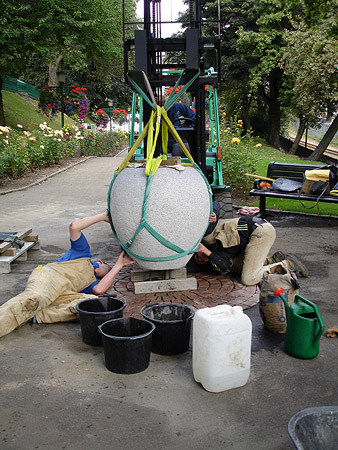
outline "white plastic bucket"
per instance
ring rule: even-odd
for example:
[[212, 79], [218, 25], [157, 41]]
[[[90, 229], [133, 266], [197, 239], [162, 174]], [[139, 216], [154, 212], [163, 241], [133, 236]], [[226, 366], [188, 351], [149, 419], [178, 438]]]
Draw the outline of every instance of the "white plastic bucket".
[[206, 390], [212, 392], [219, 392], [245, 385], [247, 383], [250, 373], [251, 347], [252, 325], [250, 318], [243, 313], [243, 309], [239, 306], [220, 305], [215, 307], [201, 309], [196, 312], [193, 322], [193, 341], [192, 350], [193, 372], [195, 381], [201, 383]]

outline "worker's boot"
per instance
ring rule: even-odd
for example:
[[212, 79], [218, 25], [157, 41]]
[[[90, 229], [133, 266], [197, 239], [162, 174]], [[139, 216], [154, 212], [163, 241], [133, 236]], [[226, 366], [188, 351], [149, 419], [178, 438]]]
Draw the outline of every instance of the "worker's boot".
[[288, 254], [287, 254], [285, 258], [289, 265], [290, 269], [296, 271], [294, 272], [298, 273], [304, 277], [308, 277], [308, 270], [306, 267], [294, 254], [290, 253]]
[[265, 263], [266, 265], [270, 264], [274, 264], [275, 263], [280, 262], [286, 259], [286, 255], [282, 252], [280, 251], [276, 251], [272, 256], [268, 257], [267, 258]]
[[272, 256], [273, 262], [280, 262], [286, 259], [286, 258], [285, 254], [282, 251], [279, 251], [275, 252]]

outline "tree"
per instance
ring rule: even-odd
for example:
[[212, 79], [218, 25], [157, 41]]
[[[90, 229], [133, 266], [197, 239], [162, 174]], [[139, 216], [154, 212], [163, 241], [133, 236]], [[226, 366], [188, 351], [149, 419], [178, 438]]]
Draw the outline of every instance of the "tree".
[[266, 1], [260, 0], [247, 5], [247, 14], [255, 14], [258, 18], [256, 24], [256, 29], [248, 29], [242, 26], [238, 32], [239, 37], [238, 44], [238, 52], [250, 65], [250, 83], [253, 89], [258, 89], [259, 94], [264, 101], [268, 108], [269, 121], [268, 128], [268, 135], [267, 139], [268, 143], [276, 148], [280, 148], [279, 139], [282, 111], [280, 99], [284, 70], [281, 61], [286, 47], [285, 34], [287, 30], [293, 30], [295, 19], [299, 19], [301, 12], [300, 4], [296, 1], [292, 1], [284, 2], [280, 0], [270, 0]]
[[18, 2], [4, 0], [0, 0], [0, 8], [1, 12], [0, 25], [0, 45], [1, 49], [0, 56], [0, 125], [5, 125], [5, 119], [2, 98], [2, 74], [8, 74], [14, 76], [19, 76], [24, 67], [35, 44], [36, 33], [26, 16], [27, 6]]
[[337, 115], [330, 126], [320, 142], [315, 150], [307, 159], [315, 161], [318, 161], [320, 158], [322, 156], [338, 130], [338, 115]]
[[94, 65], [100, 77], [106, 79], [116, 59], [120, 69], [121, 63], [122, 36], [120, 31], [122, 27], [122, 12], [120, 0], [83, 0], [80, 6], [78, 0], [39, 0], [34, 2], [34, 7], [31, 11], [38, 32], [46, 41], [46, 45], [39, 49], [39, 53], [49, 65], [50, 83], [55, 85], [56, 79], [56, 72], [64, 67], [80, 70], [87, 68], [90, 64]]
[[[283, 58], [283, 62], [289, 85], [288, 87], [284, 86], [284, 98], [283, 102], [286, 107], [300, 118], [300, 124], [296, 139], [291, 152], [296, 150], [306, 124], [314, 126], [320, 123], [324, 117], [334, 117], [338, 107], [338, 43], [336, 38], [330, 34], [331, 26], [324, 21], [321, 28], [308, 29], [302, 25], [296, 30], [288, 33], [286, 40], [288, 45]], [[308, 159], [318, 160], [327, 148], [329, 136], [334, 137], [335, 120], [331, 126], [320, 145]]]
[[[220, 36], [222, 50], [221, 73], [222, 82], [219, 91], [219, 96], [222, 100], [222, 105], [228, 112], [231, 111], [231, 116], [241, 117], [243, 121], [243, 129], [248, 131], [251, 127], [249, 110], [252, 108], [252, 100], [257, 98], [248, 83], [249, 79], [249, 70], [250, 66], [247, 61], [242, 59], [237, 50], [237, 45], [238, 37], [237, 32], [240, 26], [244, 26], [247, 28], [255, 28], [256, 19], [259, 18], [254, 15], [248, 16], [242, 2], [238, 0], [232, 0], [222, 1], [221, 6], [221, 26], [214, 20], [218, 15], [218, 3], [215, 1], [201, 0], [202, 35], [207, 36]], [[190, 26], [190, 11], [180, 14], [180, 20], [183, 21], [183, 28]], [[206, 54], [205, 63], [207, 67], [216, 63]], [[188, 0], [184, 1], [188, 4]]]
[[[240, 92], [241, 102], [240, 114], [244, 119], [246, 128], [250, 128], [250, 117], [253, 111], [253, 99], [256, 107], [255, 116], [259, 110], [261, 115], [263, 110], [258, 108], [263, 102], [265, 109], [265, 115], [268, 119], [267, 140], [274, 147], [279, 148], [279, 139], [282, 111], [280, 101], [283, 73], [283, 68], [280, 63], [285, 46], [284, 35], [286, 30], [293, 29], [293, 19], [299, 15], [301, 8], [297, 0], [291, 0], [287, 2], [279, 0], [231, 0], [222, 0], [221, 7], [222, 24], [221, 31], [222, 53], [222, 73], [226, 91], [231, 90], [236, 86], [236, 91]], [[202, 17], [212, 18], [215, 13], [216, 3], [202, 2], [205, 7], [202, 12]]]
[[[301, 3], [297, 0], [221, 0], [221, 12], [222, 74], [224, 82], [221, 87], [222, 97], [237, 115], [241, 115], [248, 129], [251, 122], [256, 126], [255, 121], [257, 116], [262, 124], [268, 116], [267, 142], [279, 149], [279, 133], [288, 112], [298, 116], [301, 122], [297, 139], [299, 141], [307, 123], [314, 126], [325, 115], [332, 115], [335, 110], [333, 92], [337, 91], [337, 72], [332, 68], [337, 68], [337, 24], [338, 4], [336, 0], [305, 0]], [[214, 1], [201, 0], [203, 21], [215, 17], [217, 5]], [[214, 25], [210, 24], [208, 30], [210, 34], [218, 34]]]
[[[251, 123], [250, 112], [253, 106], [253, 101], [257, 100], [257, 95], [252, 89], [249, 83], [251, 65], [249, 61], [245, 59], [239, 54], [237, 46], [238, 42], [238, 30], [242, 27], [248, 29], [257, 30], [256, 22], [259, 17], [254, 13], [248, 15], [246, 8], [243, 8], [243, 4], [235, 0], [222, 2], [221, 15], [222, 22], [221, 31], [222, 55], [222, 79], [223, 81], [221, 91], [224, 102], [230, 110], [232, 115], [236, 115], [243, 119], [243, 128], [245, 132], [251, 129]], [[207, 11], [212, 17], [213, 11]]]
[[[56, 72], [65, 68], [75, 71], [83, 71], [91, 67], [102, 84], [109, 85], [112, 72], [122, 79], [123, 75], [122, 8], [122, 2], [118, 0], [84, 0], [80, 3], [76, 0], [25, 0], [21, 1], [5, 0], [0, 0], [1, 15], [0, 42], [3, 51], [0, 56], [0, 73], [5, 73], [17, 77], [24, 72], [24, 67], [33, 55], [40, 57], [49, 67], [49, 85], [57, 86]], [[125, 0], [127, 13], [130, 17], [135, 16], [135, 0]], [[2, 100], [0, 97], [0, 120], [5, 121], [1, 116]]]
[[338, 4], [336, 0], [303, 0], [305, 7], [305, 23], [309, 29], [315, 29], [322, 26], [323, 21], [325, 21], [329, 27], [329, 35], [334, 36], [338, 36], [338, 23], [337, 19], [338, 15]]

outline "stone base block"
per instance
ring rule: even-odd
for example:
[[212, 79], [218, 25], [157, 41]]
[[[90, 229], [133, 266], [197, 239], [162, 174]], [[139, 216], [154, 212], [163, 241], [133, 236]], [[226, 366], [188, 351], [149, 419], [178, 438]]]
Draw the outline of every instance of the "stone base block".
[[134, 290], [135, 294], [153, 293], [160, 292], [168, 292], [175, 291], [192, 290], [197, 289], [197, 279], [192, 277], [187, 278], [179, 278], [166, 280], [144, 281], [138, 282], [134, 282]]
[[146, 281], [161, 280], [166, 280], [180, 278], [186, 278], [187, 271], [186, 268], [178, 268], [180, 269], [160, 270], [148, 270], [136, 269], [131, 271], [131, 281], [134, 282]]

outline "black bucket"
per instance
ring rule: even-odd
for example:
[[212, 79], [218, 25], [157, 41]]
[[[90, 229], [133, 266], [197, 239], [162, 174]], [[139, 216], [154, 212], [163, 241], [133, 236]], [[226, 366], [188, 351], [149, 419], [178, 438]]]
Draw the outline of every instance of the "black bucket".
[[156, 327], [150, 322], [146, 320], [129, 317], [128, 318], [114, 319], [106, 322], [99, 326], [99, 331], [102, 336], [106, 368], [112, 372], [122, 374], [131, 374], [140, 372], [144, 370], [149, 366], [152, 335]]
[[89, 345], [96, 346], [102, 346], [102, 339], [97, 327], [108, 320], [122, 317], [124, 308], [126, 307], [126, 303], [122, 300], [118, 299], [113, 296], [104, 296], [102, 297], [96, 297], [84, 300], [77, 304], [76, 309], [79, 314], [80, 323], [83, 342]]
[[195, 312], [190, 307], [181, 304], [167, 303], [160, 304], [156, 303], [155, 304], [147, 305], [142, 308], [141, 313], [144, 318], [156, 325], [156, 327], [152, 341], [152, 352], [161, 355], [176, 355], [181, 354], [187, 351], [189, 347], [190, 339], [191, 322]]

